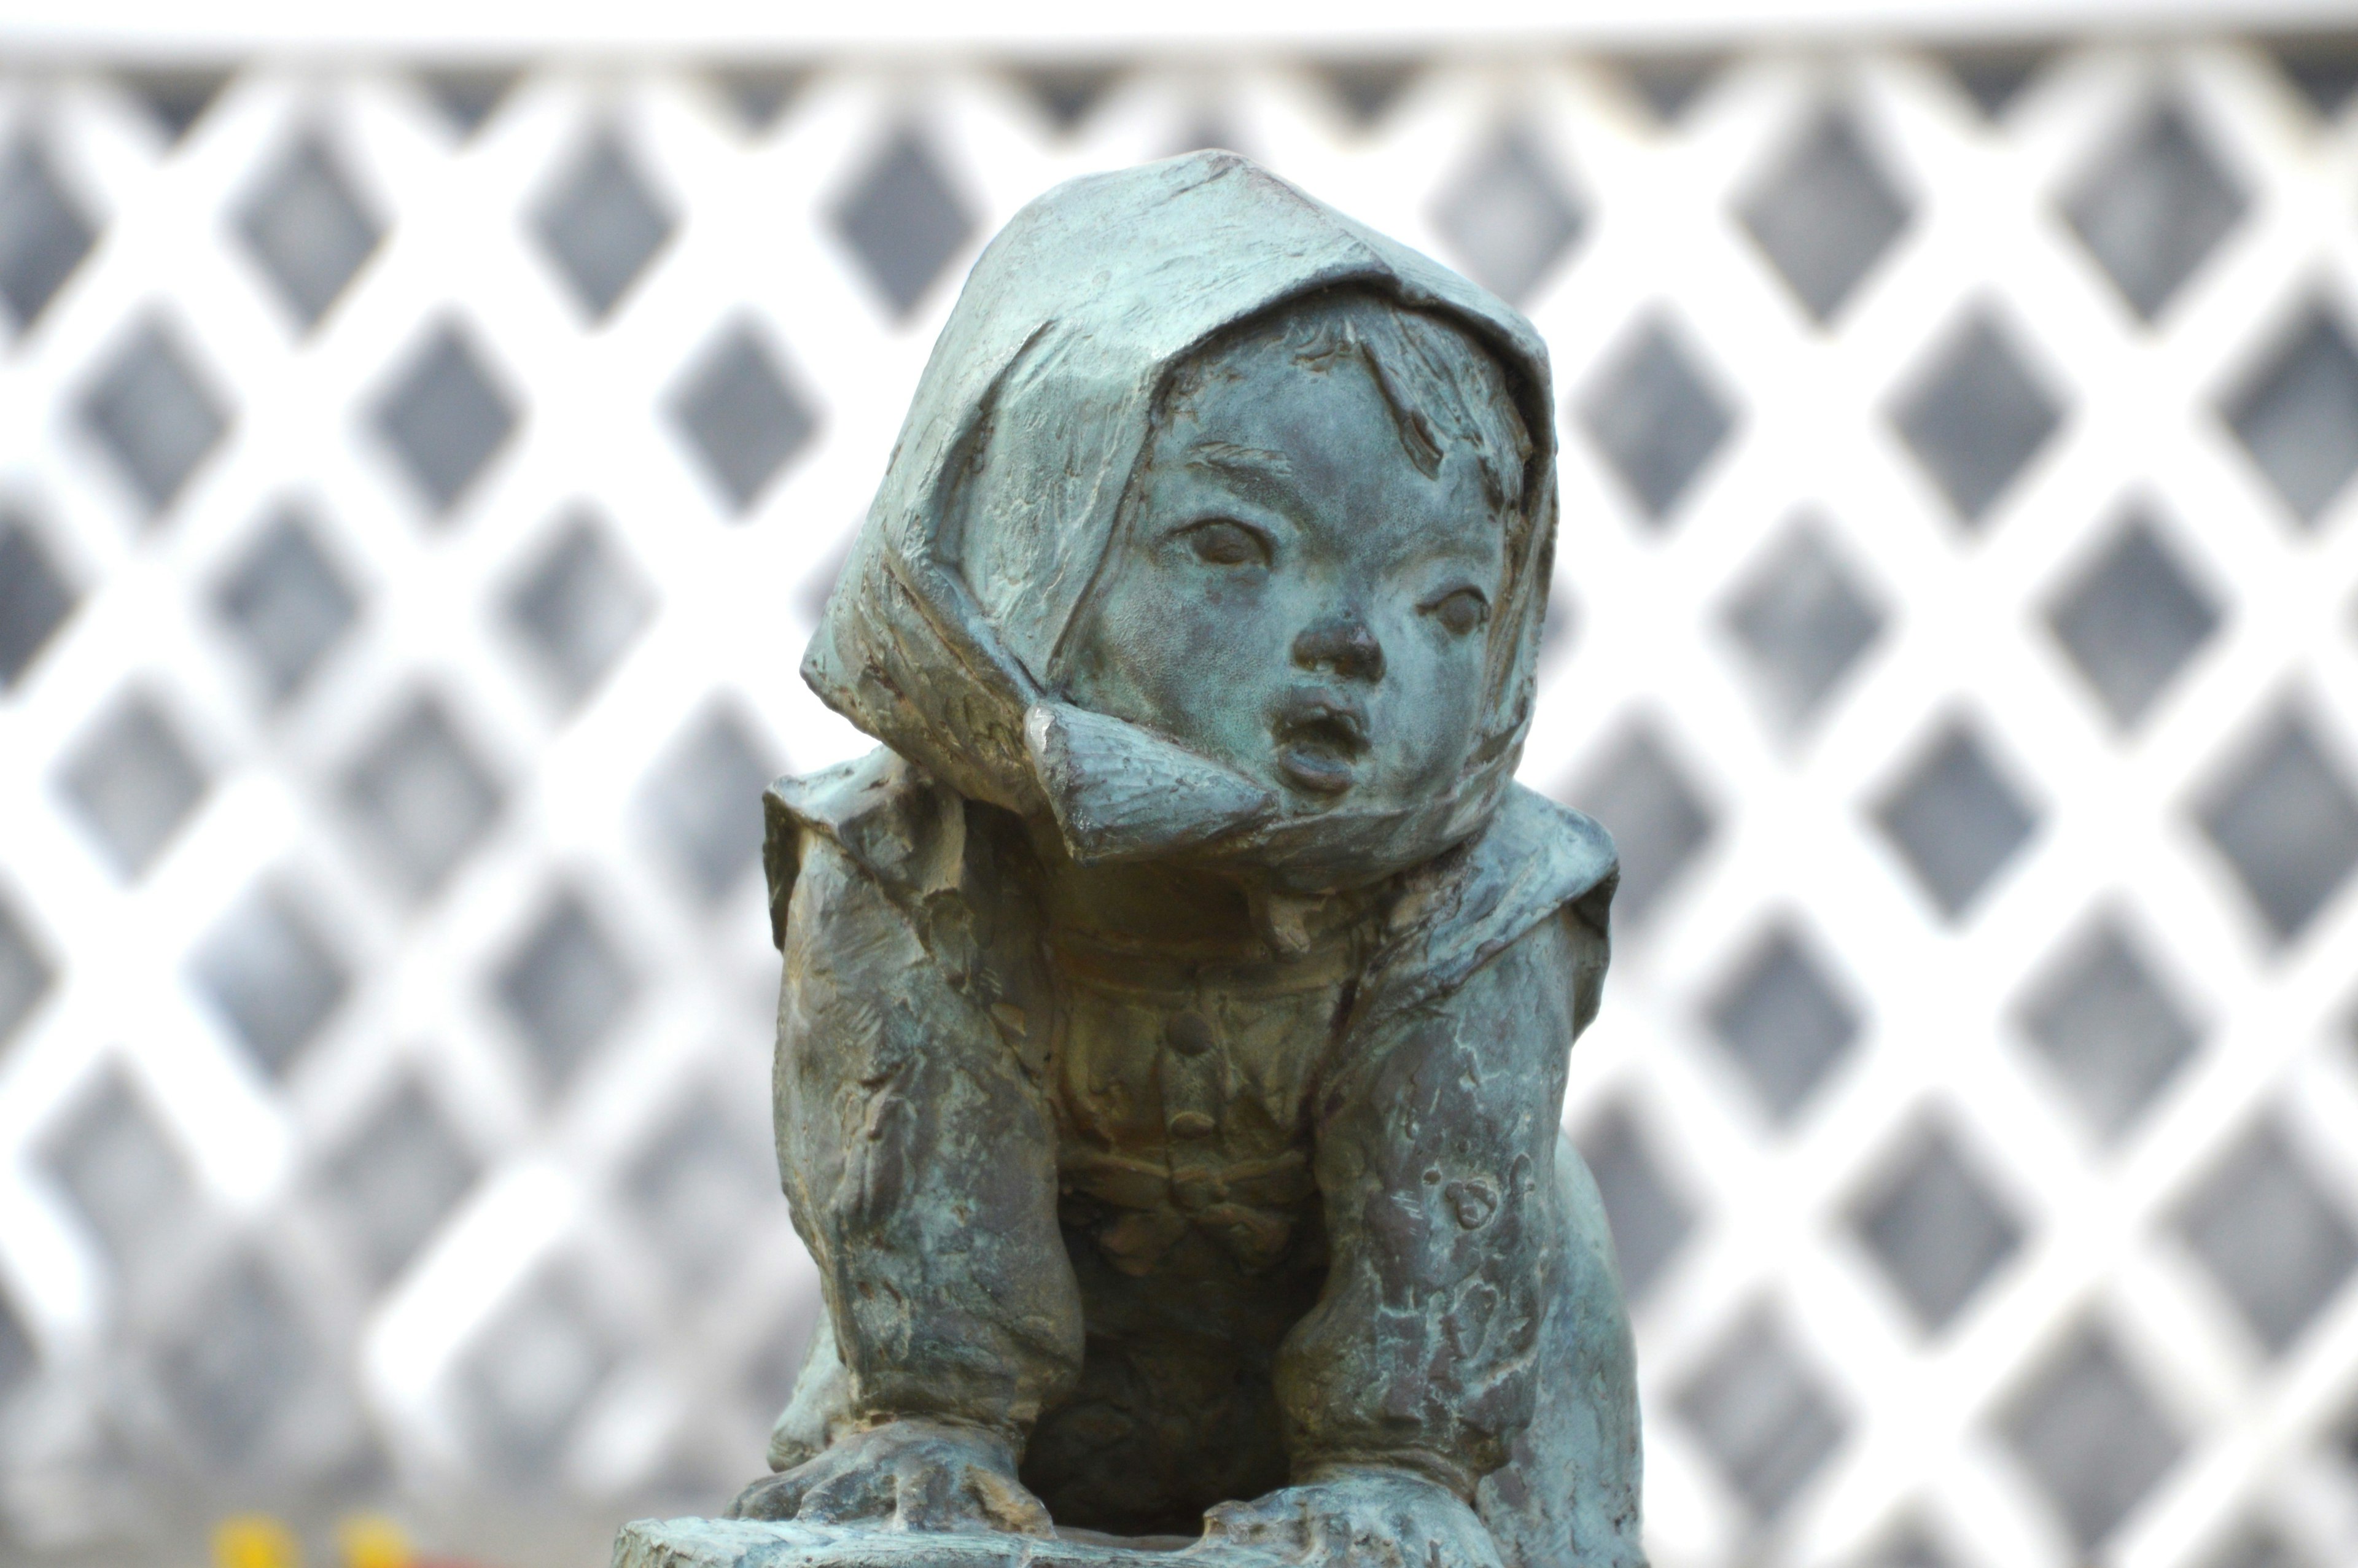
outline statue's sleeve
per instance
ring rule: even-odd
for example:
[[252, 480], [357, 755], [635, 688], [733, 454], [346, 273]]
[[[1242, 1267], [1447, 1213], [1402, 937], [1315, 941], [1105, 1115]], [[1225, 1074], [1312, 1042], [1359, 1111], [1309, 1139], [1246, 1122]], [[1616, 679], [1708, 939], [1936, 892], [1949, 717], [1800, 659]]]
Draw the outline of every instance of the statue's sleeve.
[[915, 911], [824, 831], [799, 828], [780, 930], [784, 963], [773, 1086], [778, 1158], [795, 1227], [817, 1263], [856, 1420], [911, 1416], [955, 1420], [995, 1429], [1018, 1449], [1039, 1411], [1077, 1376], [1082, 1346], [1081, 1303], [1058, 1229], [1055, 1130], [1044, 1099], [988, 1008], [928, 947]]
[[1603, 933], [1570, 904], [1529, 928], [1445, 995], [1366, 1026], [1317, 1101], [1315, 1168], [1328, 1227], [1332, 1260], [1321, 1300], [1282, 1345], [1275, 1375], [1297, 1476], [1325, 1463], [1377, 1463], [1415, 1469], [1470, 1498], [1480, 1476], [1500, 1466], [1533, 1411], [1536, 1348], [1544, 1314], [1562, 1284], [1568, 1233], [1554, 1171], [1567, 1054], [1578, 1026], [1593, 1013], [1603, 968]]

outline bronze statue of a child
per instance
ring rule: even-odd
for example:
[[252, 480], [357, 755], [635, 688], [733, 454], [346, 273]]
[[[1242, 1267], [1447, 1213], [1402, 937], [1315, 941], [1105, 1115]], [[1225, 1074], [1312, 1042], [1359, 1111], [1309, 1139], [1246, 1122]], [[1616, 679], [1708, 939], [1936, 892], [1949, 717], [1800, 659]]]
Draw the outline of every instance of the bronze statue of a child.
[[936, 1530], [1194, 1535], [1327, 1568], [1634, 1568], [1638, 1545], [1638, 1429], [1628, 1326], [1594, 1182], [1559, 1129], [1568, 1046], [1596, 1010], [1616, 860], [1600, 828], [1510, 782], [1528, 720], [1554, 530], [1553, 427], [1544, 345], [1521, 316], [1452, 272], [1346, 219], [1232, 154], [1206, 152], [1065, 185], [1022, 211], [983, 254], [933, 354], [882, 486], [803, 666], [815, 689], [885, 746], [860, 761], [772, 790], [766, 861], [784, 970], [773, 1094], [783, 1184], [823, 1282], [825, 1313], [770, 1460], [736, 1514]]

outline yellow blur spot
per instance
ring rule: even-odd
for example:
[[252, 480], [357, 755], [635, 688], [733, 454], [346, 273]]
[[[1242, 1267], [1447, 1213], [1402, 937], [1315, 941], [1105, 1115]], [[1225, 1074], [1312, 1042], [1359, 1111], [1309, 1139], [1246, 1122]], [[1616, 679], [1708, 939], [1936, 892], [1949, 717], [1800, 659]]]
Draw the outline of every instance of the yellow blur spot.
[[411, 1568], [413, 1559], [409, 1544], [402, 1530], [392, 1520], [382, 1516], [366, 1515], [348, 1517], [337, 1526], [337, 1537], [346, 1568]]
[[300, 1546], [292, 1532], [279, 1520], [268, 1515], [237, 1515], [222, 1520], [214, 1530], [212, 1542], [215, 1568], [300, 1568]]

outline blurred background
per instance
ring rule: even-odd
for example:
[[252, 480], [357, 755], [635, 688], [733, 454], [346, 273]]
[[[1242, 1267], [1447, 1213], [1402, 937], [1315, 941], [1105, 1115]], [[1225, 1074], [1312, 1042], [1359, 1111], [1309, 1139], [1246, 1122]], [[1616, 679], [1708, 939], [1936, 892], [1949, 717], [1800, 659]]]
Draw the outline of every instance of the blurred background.
[[767, 1152], [766, 1066], [775, 976], [753, 856], [762, 785], [865, 749], [795, 677], [799, 653], [968, 263], [1014, 209], [1057, 179], [1211, 144], [1237, 148], [1520, 303], [1552, 342], [1565, 461], [1554, 621], [1524, 780], [1602, 816], [1627, 861], [1606, 1012], [1575, 1054], [1567, 1119], [1605, 1188], [1639, 1326], [1657, 1568], [1874, 1564], [1877, 1568], [2333, 1568], [2358, 1552], [2358, 35], [2259, 31], [2221, 5], [2201, 30], [2010, 38], [1727, 28], [1670, 48], [1568, 34], [1058, 49], [179, 49], [0, 35], [0, 1560], [200, 1564], [223, 1515], [275, 1513], [319, 1563], [348, 1514], [388, 1516], [421, 1551], [513, 1568], [599, 1563], [621, 1519], [716, 1510], [752, 1476], [808, 1334], [815, 1294]]

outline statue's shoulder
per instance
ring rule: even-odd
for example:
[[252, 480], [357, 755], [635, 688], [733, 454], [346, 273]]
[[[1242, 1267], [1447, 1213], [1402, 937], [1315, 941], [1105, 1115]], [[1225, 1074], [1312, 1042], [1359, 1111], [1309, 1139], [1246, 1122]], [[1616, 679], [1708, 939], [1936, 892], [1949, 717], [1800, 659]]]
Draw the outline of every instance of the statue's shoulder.
[[1617, 853], [1610, 835], [1595, 818], [1518, 784], [1509, 784], [1489, 825], [1470, 845], [1449, 917], [1436, 935], [1444, 947], [1475, 946], [1488, 954], [1560, 911], [1567, 910], [1602, 939], [1619, 872]]
[[1594, 946], [1600, 975], [1610, 901], [1618, 880], [1618, 859], [1609, 834], [1594, 818], [1519, 784], [1509, 784], [1488, 825], [1476, 838], [1443, 859], [1408, 873], [1407, 897], [1418, 910], [1379, 956], [1362, 988], [1366, 1010], [1379, 1012], [1419, 1006], [1454, 991], [1490, 959], [1558, 914], [1570, 914]]
[[1546, 910], [1594, 900], [1599, 925], [1618, 878], [1617, 851], [1607, 830], [1593, 817], [1519, 784], [1509, 784], [1490, 826], [1472, 848], [1478, 877], [1519, 888]]
[[955, 881], [962, 844], [963, 797], [887, 747], [879, 747], [863, 756], [813, 773], [781, 777], [764, 793], [764, 860], [774, 942], [783, 945], [793, 887], [801, 871], [808, 836], [815, 834], [838, 849], [855, 869], [897, 897], [923, 892]]

